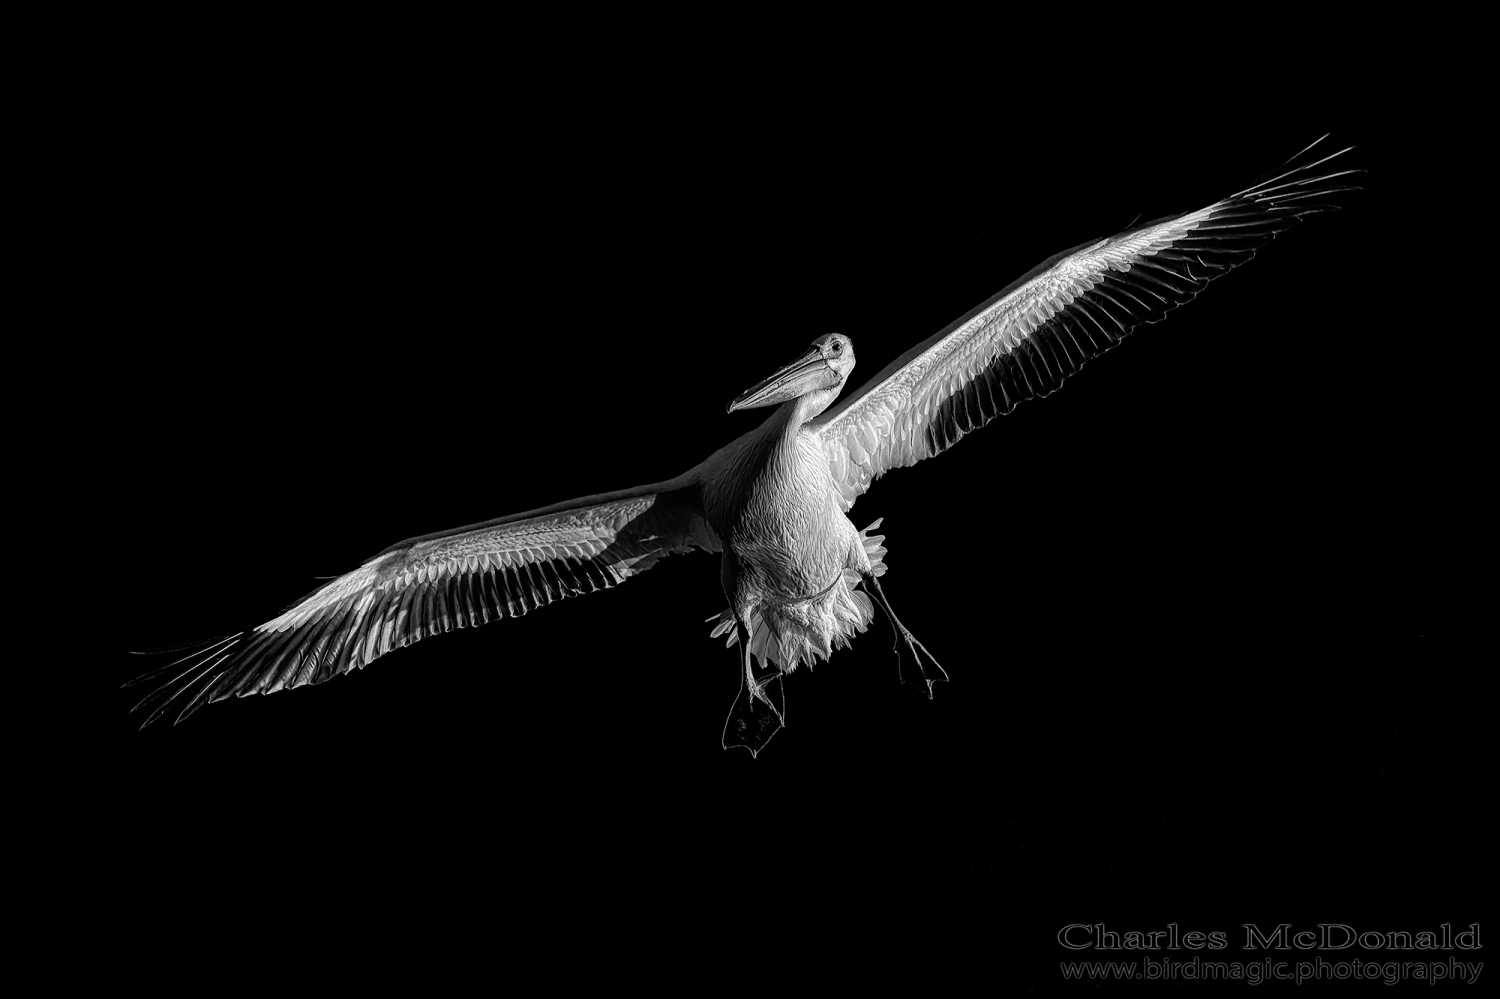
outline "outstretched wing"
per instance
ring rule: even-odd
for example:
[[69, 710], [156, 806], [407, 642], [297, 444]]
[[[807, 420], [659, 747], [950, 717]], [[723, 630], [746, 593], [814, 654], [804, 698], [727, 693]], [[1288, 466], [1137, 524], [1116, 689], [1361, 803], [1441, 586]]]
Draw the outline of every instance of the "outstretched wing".
[[574, 500], [542, 509], [400, 542], [317, 590], [276, 617], [248, 631], [229, 636], [135, 682], [175, 673], [136, 707], [155, 705], [143, 728], [176, 703], [183, 703], [179, 722], [204, 705], [235, 695], [263, 693], [321, 682], [430, 635], [518, 615], [567, 597], [609, 588], [651, 567], [662, 556], [695, 548], [719, 552], [721, 544], [703, 515], [698, 484], [690, 475], [671, 482]]
[[1336, 207], [1326, 200], [1332, 193], [1355, 189], [1341, 180], [1358, 171], [1327, 166], [1348, 148], [1330, 154], [1318, 149], [1321, 138], [1260, 183], [1199, 211], [1161, 220], [1056, 255], [941, 332], [901, 356], [872, 380], [866, 391], [843, 401], [816, 420], [845, 511], [884, 472], [944, 451], [967, 433], [1006, 413], [1023, 400], [1048, 395], [1085, 362], [1114, 346], [1138, 324], [1154, 322], [1197, 295], [1210, 281], [1254, 257], [1255, 250], [1307, 214]]

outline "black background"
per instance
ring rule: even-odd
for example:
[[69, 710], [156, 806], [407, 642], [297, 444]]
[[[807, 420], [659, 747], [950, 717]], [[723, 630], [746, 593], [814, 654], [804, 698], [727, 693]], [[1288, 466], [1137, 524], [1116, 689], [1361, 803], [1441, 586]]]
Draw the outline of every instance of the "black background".
[[1307, 219], [1190, 304], [940, 457], [883, 478], [850, 514], [859, 526], [883, 516], [890, 600], [951, 675], [931, 702], [900, 684], [886, 624], [787, 685], [788, 726], [758, 759], [719, 748], [738, 663], [703, 622], [724, 607], [715, 556], [674, 557], [620, 589], [424, 642], [320, 687], [211, 706], [184, 724], [137, 731], [120, 692], [104, 766], [135, 895], [178, 893], [189, 912], [277, 911], [312, 928], [434, 929], [454, 967], [518, 918], [535, 941], [702, 928], [747, 975], [778, 961], [781, 928], [844, 933], [851, 899], [920, 896], [849, 945], [856, 965], [931, 954], [934, 970], [986, 965], [990, 979], [1034, 991], [1056, 986], [1060, 926], [1227, 931], [1237, 960], [1245, 922], [1419, 930], [1476, 919], [1476, 664], [1460, 655], [1438, 584], [1442, 492], [1430, 355], [1408, 349], [1409, 319], [1388, 297], [1400, 272], [1379, 249], [1411, 178], [1405, 142], [1332, 82], [1283, 80], [1291, 97], [1232, 100], [1210, 116], [1037, 84], [988, 100], [966, 80], [835, 84], [800, 95], [772, 93], [765, 73], [710, 85], [688, 66], [625, 65], [572, 81], [431, 58], [410, 66], [386, 53], [358, 69], [295, 75], [269, 57], [202, 89], [169, 72], [126, 118], [134, 186], [120, 226], [134, 335], [117, 359], [120, 551], [118, 682], [157, 662], [123, 655], [254, 624], [396, 540], [585, 494], [669, 478], [765, 417], [723, 413], [726, 402], [825, 331], [854, 339], [853, 386], [1054, 251], [1238, 191], [1325, 131], [1368, 174], [1343, 211]]

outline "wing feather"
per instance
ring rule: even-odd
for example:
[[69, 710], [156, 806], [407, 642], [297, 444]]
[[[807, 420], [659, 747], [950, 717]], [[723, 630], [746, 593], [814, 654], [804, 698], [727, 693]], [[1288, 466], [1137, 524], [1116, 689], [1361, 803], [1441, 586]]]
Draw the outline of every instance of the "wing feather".
[[136, 706], [152, 708], [146, 726], [180, 703], [179, 722], [206, 704], [223, 699], [319, 683], [431, 635], [525, 614], [529, 609], [588, 592], [610, 588], [647, 569], [665, 555], [699, 549], [718, 552], [722, 546], [703, 514], [698, 484], [689, 476], [671, 482], [578, 499], [543, 509], [404, 541], [383, 551], [357, 569], [331, 581], [260, 626], [217, 641], [142, 679], [171, 676]]
[[1327, 167], [1348, 148], [1324, 155], [1324, 136], [1259, 183], [1199, 211], [1167, 218], [1059, 253], [933, 337], [906, 352], [871, 381], [865, 391], [843, 401], [815, 420], [846, 511], [879, 475], [939, 453], [1026, 399], [1047, 396], [1087, 361], [1114, 346], [1137, 325], [1157, 321], [1198, 294], [1210, 281], [1253, 257], [1256, 250], [1307, 214], [1335, 208], [1328, 196], [1355, 188], [1344, 179], [1359, 171]]

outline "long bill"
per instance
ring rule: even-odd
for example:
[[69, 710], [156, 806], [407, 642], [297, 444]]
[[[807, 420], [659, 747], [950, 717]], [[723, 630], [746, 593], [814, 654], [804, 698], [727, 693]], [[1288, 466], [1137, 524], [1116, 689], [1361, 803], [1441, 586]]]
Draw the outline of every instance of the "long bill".
[[811, 392], [832, 387], [839, 383], [839, 375], [826, 362], [821, 349], [815, 347], [801, 357], [743, 393], [728, 405], [728, 412], [772, 406], [796, 399]]

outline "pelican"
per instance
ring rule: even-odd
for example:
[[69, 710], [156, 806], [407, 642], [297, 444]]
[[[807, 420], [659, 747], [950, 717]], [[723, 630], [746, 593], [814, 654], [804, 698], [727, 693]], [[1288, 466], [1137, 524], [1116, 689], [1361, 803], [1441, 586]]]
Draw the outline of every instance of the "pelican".
[[1193, 212], [1159, 219], [1058, 253], [887, 365], [856, 394], [839, 398], [855, 366], [854, 343], [840, 332], [821, 336], [785, 366], [732, 399], [727, 410], [770, 409], [767, 420], [673, 479], [573, 500], [398, 542], [257, 626], [219, 639], [133, 682], [162, 681], [135, 709], [150, 709], [143, 728], [179, 706], [179, 724], [209, 702], [322, 682], [430, 635], [519, 615], [553, 601], [619, 585], [672, 553], [718, 552], [725, 609], [710, 618], [709, 634], [736, 649], [740, 687], [723, 729], [723, 748], [743, 747], [756, 757], [785, 723], [784, 676], [826, 658], [871, 626], [878, 608], [896, 633], [901, 677], [932, 698], [935, 683], [949, 678], [937, 659], [897, 615], [882, 587], [886, 551], [878, 520], [859, 529], [848, 515], [861, 495], [884, 473], [938, 454], [1027, 399], [1048, 395], [1085, 362], [1114, 346], [1138, 324], [1158, 321], [1304, 216], [1334, 207], [1328, 197], [1354, 188], [1343, 179], [1359, 171], [1329, 164], [1350, 149], [1327, 152], [1324, 136], [1254, 185]]

